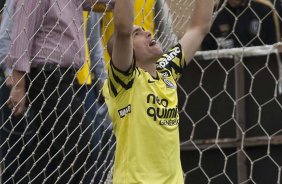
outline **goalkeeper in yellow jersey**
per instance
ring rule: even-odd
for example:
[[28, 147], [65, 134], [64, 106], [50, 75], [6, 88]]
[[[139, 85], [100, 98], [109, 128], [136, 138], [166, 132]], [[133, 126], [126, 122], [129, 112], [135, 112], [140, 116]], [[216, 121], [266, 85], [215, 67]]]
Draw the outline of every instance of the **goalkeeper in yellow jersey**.
[[134, 17], [134, 0], [116, 0], [114, 11], [114, 20], [115, 32], [108, 44], [108, 49], [111, 56], [111, 60], [108, 73], [108, 77], [103, 88], [103, 93], [109, 109], [109, 113], [112, 120], [117, 143], [116, 148], [114, 168], [113, 184], [184, 184], [180, 159], [179, 124], [177, 89], [176, 81], [180, 76], [183, 70], [188, 64], [197, 50], [206, 34], [209, 32], [211, 24], [213, 5], [213, 0], [196, 0], [194, 12], [187, 31], [177, 44], [165, 54], [160, 46], [150, 33], [140, 27], [133, 25]]

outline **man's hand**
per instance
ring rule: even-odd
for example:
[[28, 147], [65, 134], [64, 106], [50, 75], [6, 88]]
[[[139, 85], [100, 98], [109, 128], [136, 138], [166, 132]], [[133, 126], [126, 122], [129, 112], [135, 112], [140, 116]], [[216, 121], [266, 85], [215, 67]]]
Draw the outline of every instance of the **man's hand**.
[[25, 80], [24, 73], [22, 72], [16, 71], [14, 70], [11, 76], [8, 77], [6, 81], [6, 85], [10, 88], [10, 95], [9, 99], [7, 103], [8, 107], [12, 110], [13, 115], [17, 116], [23, 114], [25, 110], [25, 104], [26, 100], [25, 91]]

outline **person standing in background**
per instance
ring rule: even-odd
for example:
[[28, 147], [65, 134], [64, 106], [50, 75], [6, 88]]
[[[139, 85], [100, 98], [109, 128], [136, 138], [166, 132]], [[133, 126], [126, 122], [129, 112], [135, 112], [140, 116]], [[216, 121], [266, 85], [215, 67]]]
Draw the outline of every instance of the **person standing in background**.
[[[108, 149], [103, 148], [107, 143], [103, 141], [106, 137], [101, 135], [103, 131], [108, 128], [107, 132], [112, 132], [110, 127], [110, 121], [107, 114], [107, 110], [106, 106], [100, 100], [102, 96], [100, 90], [101, 92], [102, 85], [105, 80], [107, 76], [103, 57], [103, 50], [100, 33], [100, 21], [101, 13], [85, 11], [83, 13], [84, 17], [85, 39], [85, 63], [82, 68], [78, 71], [77, 76], [77, 83], [74, 85], [77, 91], [77, 95], [83, 103], [86, 119], [91, 123], [93, 135], [92, 141], [94, 146], [92, 153], [92, 157], [95, 158], [95, 163], [92, 163], [91, 168], [86, 177], [86, 183], [90, 183], [92, 179], [94, 183], [104, 182], [106, 173], [107, 175], [106, 169], [110, 163], [103, 157], [107, 155]], [[103, 169], [99, 168], [104, 165]], [[103, 172], [105, 172], [104, 177]], [[106, 138], [110, 138], [109, 136]]]
[[[227, 49], [237, 47], [245, 47], [265, 45], [272, 44], [279, 42], [281, 37], [280, 32], [280, 27], [279, 22], [278, 15], [273, 6], [271, 2], [267, 0], [256, 0], [252, 1], [248, 0], [227, 0], [226, 5], [218, 14], [214, 21], [210, 32], [204, 40], [202, 44], [202, 50]], [[221, 0], [218, 5], [220, 8], [224, 1]]]
[[[1, 168], [2, 172], [0, 174], [3, 183], [15, 183], [21, 180], [25, 173], [30, 169], [30, 165], [27, 161], [32, 152], [31, 147], [34, 141], [30, 141], [32, 136], [33, 130], [29, 123], [33, 116], [31, 111], [23, 115], [18, 115], [16, 116], [11, 113], [11, 109], [7, 106], [7, 102], [9, 98], [10, 90], [4, 83], [7, 77], [11, 71], [11, 68], [5, 68], [3, 63], [8, 54], [11, 42], [11, 38], [10, 38], [12, 30], [13, 19], [12, 17], [14, 13], [14, 0], [10, 0], [6, 2], [3, 12], [2, 22], [0, 28], [0, 68], [1, 72], [0, 77], [0, 124], [0, 136]], [[22, 182], [29, 182], [26, 180], [22, 180]]]
[[[87, 34], [89, 38], [88, 44], [89, 43], [91, 66], [92, 74], [94, 70], [93, 83], [92, 87], [94, 92], [97, 99], [96, 104], [97, 111], [95, 119], [94, 124], [99, 130], [101, 134], [100, 141], [101, 139], [100, 145], [101, 151], [98, 160], [98, 169], [100, 166], [99, 174], [104, 182], [110, 168], [109, 166], [112, 162], [114, 156], [115, 146], [115, 140], [113, 134], [112, 126], [111, 121], [108, 114], [108, 109], [104, 101], [104, 98], [102, 94], [102, 88], [105, 81], [107, 77], [106, 66], [105, 68], [104, 50], [102, 42], [101, 31], [101, 19], [103, 14], [95, 12], [90, 12], [91, 19], [88, 20], [88, 25]], [[116, 1], [112, 1], [113, 3]]]
[[34, 125], [35, 133], [31, 139], [36, 142], [33, 151], [28, 160], [32, 162], [31, 168], [22, 179], [27, 179], [29, 183], [82, 183], [90, 170], [91, 164], [95, 158], [91, 157], [91, 153], [93, 150], [91, 123], [85, 117], [82, 102], [76, 95], [76, 91], [73, 87], [77, 72], [84, 63], [85, 59], [83, 24], [82, 9], [90, 10], [96, 1], [90, 1], [48, 0], [44, 1], [28, 0], [17, 0], [15, 3], [15, 12], [12, 33], [10, 51], [5, 61], [5, 66], [12, 69], [11, 76], [6, 80], [6, 84], [11, 90], [8, 105], [14, 115], [24, 114], [30, 111], [34, 112], [35, 116], [30, 125]]
[[[3, 66], [4, 60], [7, 54], [9, 49], [10, 43], [9, 35], [11, 35], [11, 31], [12, 21], [10, 21], [10, 15], [12, 15], [14, 11], [13, 10], [13, 4], [14, 0], [8, 1], [4, 9], [4, 6], [6, 1], [4, 0], [0, 0], [0, 17], [1, 15], [0, 24], [0, 40], [1, 38], [0, 47], [0, 69], [4, 70], [3, 69]], [[3, 18], [4, 17], [6, 18]]]

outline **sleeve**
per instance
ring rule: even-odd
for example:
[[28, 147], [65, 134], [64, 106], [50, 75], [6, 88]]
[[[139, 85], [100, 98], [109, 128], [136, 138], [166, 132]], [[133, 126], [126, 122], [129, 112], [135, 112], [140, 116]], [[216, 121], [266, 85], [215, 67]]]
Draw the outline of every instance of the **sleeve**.
[[7, 66], [19, 71], [28, 72], [30, 71], [30, 66], [32, 58], [31, 57], [31, 50], [33, 45], [33, 41], [36, 34], [39, 30], [42, 25], [43, 19], [45, 12], [46, 5], [48, 1], [26, 0], [19, 0], [15, 2], [15, 12], [13, 20], [14, 21], [13, 25], [12, 32], [11, 44], [10, 53], [7, 58], [6, 63]]
[[11, 40], [10, 39], [12, 26], [12, 22], [11, 18], [14, 12], [13, 7], [13, 0], [9, 0], [6, 4], [6, 8], [3, 11], [2, 21], [0, 27], [0, 67], [4, 62], [4, 60], [6, 56], [9, 51], [10, 44]]
[[108, 86], [109, 92], [111, 96], [116, 96], [123, 91], [131, 89], [132, 86], [137, 72], [135, 57], [133, 57], [133, 61], [132, 64], [128, 70], [124, 72], [115, 67], [112, 61], [110, 61], [110, 65], [108, 71]]
[[186, 66], [185, 57], [184, 58], [184, 53], [180, 44], [179, 43], [171, 49], [160, 58], [157, 62], [157, 70], [161, 73], [163, 73], [167, 71], [168, 70], [170, 71], [174, 79], [177, 81], [183, 72], [183, 70]]

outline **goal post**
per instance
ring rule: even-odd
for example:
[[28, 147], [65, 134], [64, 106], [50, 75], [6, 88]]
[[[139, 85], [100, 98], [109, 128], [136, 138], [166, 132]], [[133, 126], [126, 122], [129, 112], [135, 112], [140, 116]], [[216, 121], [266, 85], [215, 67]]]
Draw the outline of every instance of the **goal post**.
[[[196, 54], [178, 82], [178, 86], [180, 123], [179, 127], [181, 147], [181, 159], [185, 183], [201, 184], [208, 183], [257, 183], [281, 183], [282, 179], [282, 67], [281, 58], [282, 46], [279, 39], [273, 43], [268, 43], [268, 37], [272, 36], [273, 30], [266, 30], [262, 23], [270, 20], [279, 30], [282, 21], [279, 0], [247, 0], [237, 9], [229, 5], [227, 0], [218, 0], [216, 4], [213, 19], [214, 24], [219, 24], [218, 32], [224, 32], [221, 36], [211, 31], [205, 43], [216, 44], [215, 48], [209, 49], [204, 49], [206, 45], [202, 46]], [[8, 77], [15, 68], [7, 68], [4, 64], [9, 56], [11, 43], [7, 47], [1, 45], [5, 42], [0, 42], [0, 69], [0, 184], [21, 183], [32, 183], [41, 177], [43, 183], [48, 183], [53, 176], [56, 183], [60, 183], [61, 179], [70, 171], [70, 180], [64, 183], [71, 183], [71, 179], [77, 174], [81, 174], [79, 183], [112, 183], [114, 156], [116, 143], [112, 125], [108, 114], [106, 105], [103, 100], [101, 87], [109, 60], [106, 43], [113, 30], [113, 20], [111, 12], [102, 11], [97, 14], [88, 13], [82, 24], [75, 26], [75, 37], [84, 29], [85, 39], [73, 53], [76, 58], [82, 49], [86, 48], [84, 65], [78, 71], [73, 67], [68, 67], [66, 71], [59, 70], [59, 66], [52, 69], [47, 76], [45, 66], [32, 79], [28, 74], [24, 74], [31, 84], [41, 77], [43, 84], [35, 98], [42, 98], [43, 107], [34, 113], [32, 109], [35, 104], [31, 100], [26, 105], [25, 113], [20, 116], [13, 116], [9, 107], [9, 96], [10, 90], [6, 85]], [[135, 20], [141, 26], [148, 27], [165, 50], [176, 44], [186, 30], [193, 12], [195, 0], [134, 0], [138, 7], [135, 11]], [[59, 53], [58, 60], [63, 58], [67, 49], [71, 47], [76, 38], [63, 50], [65, 43], [61, 38], [67, 35], [67, 30], [76, 21], [74, 17], [68, 17], [69, 22], [52, 49], [52, 53], [46, 54], [40, 50], [33, 57], [39, 56], [47, 61], [51, 56], [53, 52]], [[71, 0], [62, 5], [61, 0], [49, 0], [52, 4], [45, 15], [55, 7], [58, 14], [54, 19], [53, 26], [46, 35], [42, 44], [51, 39], [50, 35], [60, 30], [60, 16], [65, 16], [64, 11], [67, 6], [73, 5]], [[4, 37], [9, 40], [13, 36], [8, 27], [20, 10], [9, 9], [7, 1], [1, 12], [5, 12], [2, 16], [0, 39]], [[75, 70], [75, 76], [86, 68], [88, 72], [84, 73], [85, 80], [79, 85], [74, 77], [66, 89], [66, 93], [70, 91], [69, 104], [59, 104], [66, 94], [58, 90], [64, 76]], [[59, 81], [49, 94], [58, 94], [55, 104], [65, 106], [64, 112], [57, 111], [58, 105], [50, 110], [50, 114], [44, 115], [44, 107], [51, 96], [45, 95], [47, 90], [46, 85], [53, 82], [49, 74], [59, 75]], [[243, 26], [253, 31], [258, 30], [250, 40], [243, 41], [242, 35], [237, 32]], [[224, 11], [226, 17], [230, 16], [235, 20], [231, 26], [217, 21]], [[241, 20], [247, 12], [258, 20], [251, 21], [238, 28]], [[59, 124], [64, 113], [68, 113], [69, 118], [59, 132], [55, 129]], [[83, 114], [80, 122], [76, 122], [76, 127], [69, 130], [72, 121], [82, 109]], [[63, 141], [57, 149], [50, 149], [61, 136]], [[54, 124], [50, 127], [45, 124], [49, 117], [55, 117]], [[86, 151], [84, 161], [78, 164], [76, 159]], [[76, 136], [70, 151], [65, 148], [73, 137]], [[22, 33], [15, 37], [26, 37], [25, 29], [30, 24], [26, 23]], [[69, 164], [64, 162], [71, 156], [74, 150], [76, 154]], [[25, 98], [33, 90], [29, 85], [26, 89]], [[84, 120], [91, 122], [84, 129], [81, 125]], [[107, 1], [106, 5], [98, 8], [112, 7], [111, 1]], [[43, 20], [36, 33], [40, 32], [45, 25]], [[81, 140], [88, 134], [86, 143], [80, 146]], [[46, 149], [42, 155], [37, 155], [38, 149]], [[23, 17], [26, 21], [32, 15], [33, 11]], [[79, 14], [81, 9], [77, 8], [73, 13]], [[73, 103], [78, 96], [81, 103]], [[257, 6], [261, 7], [262, 14], [257, 10]], [[265, 30], [268, 36], [259, 33]], [[40, 131], [47, 131], [43, 137]], [[55, 162], [57, 158], [61, 158], [60, 162]], [[35, 33], [28, 41], [35, 38]], [[3, 48], [6, 55], [1, 55]], [[53, 172], [46, 172], [51, 167]], [[49, 142], [45, 141], [52, 136]], [[38, 167], [42, 169], [35, 172]], [[25, 50], [20, 57], [25, 55]], [[61, 167], [65, 167], [63, 173]], [[95, 62], [91, 61], [98, 57]], [[38, 125], [37, 121], [43, 122]]]
[[[281, 85], [281, 65], [280, 44], [253, 47], [237, 48], [213, 51], [201, 51], [197, 53], [194, 59], [195, 64], [203, 67], [197, 72], [196, 67], [192, 66], [192, 72], [187, 72], [185, 79], [180, 79], [180, 85], [195, 83], [191, 81], [197, 79], [199, 85], [194, 88], [187, 90], [189, 85], [180, 90], [180, 100], [183, 101], [186, 95], [187, 102], [180, 106], [181, 110], [180, 114], [187, 117], [191, 123], [190, 128], [190, 137], [183, 138], [181, 145], [181, 149], [183, 153], [183, 160], [187, 160], [189, 153], [202, 155], [206, 152], [222, 152], [223, 155], [214, 156], [212, 153], [207, 154], [209, 159], [217, 159], [223, 162], [221, 166], [213, 166], [215, 170], [222, 168], [221, 173], [212, 177], [207, 177], [207, 181], [216, 180], [217, 177], [222, 179], [218, 181], [225, 181], [231, 183], [243, 183], [259, 176], [252, 176], [251, 170], [262, 169], [253, 165], [254, 160], [247, 155], [246, 150], [269, 148], [268, 152], [265, 153], [265, 157], [278, 153], [282, 142], [281, 135], [281, 129], [276, 126], [279, 120], [279, 115], [280, 107], [274, 108], [273, 114], [268, 114], [262, 109], [275, 107], [276, 102], [280, 106], [280, 98], [281, 92], [279, 88]], [[252, 96], [252, 91], [257, 90], [262, 90], [266, 87], [270, 94], [260, 94], [265, 98], [269, 98], [265, 103], [255, 108], [248, 96]], [[196, 178], [191, 177], [195, 173], [211, 164], [208, 160], [198, 160], [198, 165], [186, 172], [187, 181], [196, 181]], [[211, 75], [205, 76], [212, 78], [218, 82], [221, 81], [221, 85], [217, 84], [214, 87], [207, 83], [210, 80], [199, 77], [206, 72]], [[261, 73], [266, 76], [268, 70], [273, 78], [267, 77], [258, 82], [255, 76]], [[207, 111], [201, 113], [206, 115], [197, 117], [202, 119], [195, 119], [198, 113], [191, 109], [198, 108], [203, 108]], [[268, 175], [268, 179], [280, 183], [279, 175], [272, 174], [272, 176]], [[206, 98], [201, 97], [201, 90], [212, 91], [206, 95], [215, 94]], [[251, 120], [257, 117], [250, 118], [250, 116], [257, 115], [259, 119], [250, 128]], [[276, 160], [272, 160], [279, 170], [280, 159]], [[227, 165], [233, 165], [237, 170], [229, 170]], [[232, 149], [234, 151], [229, 155], [224, 154]], [[254, 136], [248, 135], [254, 128]], [[271, 147], [277, 147], [276, 150], [271, 153]], [[248, 76], [248, 72], [253, 72], [253, 76]], [[198, 135], [205, 131], [208, 135]], [[257, 130], [256, 126], [261, 126], [261, 130]], [[182, 124], [187, 132], [187, 125]], [[273, 122], [262, 122], [273, 119]], [[229, 159], [235, 156], [236, 161]], [[199, 125], [207, 123], [206, 127]], [[256, 66], [257, 74], [253, 71]], [[214, 74], [211, 73], [207, 70], [213, 70]], [[272, 134], [267, 133], [271, 128]], [[218, 94], [211, 90], [218, 90]], [[232, 89], [227, 85], [233, 85]], [[271, 124], [264, 127], [263, 124]], [[204, 130], [209, 128], [211, 132]], [[261, 182], [254, 180], [254, 183]], [[219, 114], [224, 114], [221, 118]], [[208, 120], [209, 115], [212, 120]], [[225, 117], [225, 122], [221, 119]], [[272, 119], [272, 115], [276, 117]], [[197, 103], [202, 105], [195, 105]], [[215, 123], [214, 127], [211, 125]], [[184, 137], [184, 130], [182, 136]], [[256, 113], [251, 111], [257, 111]]]

